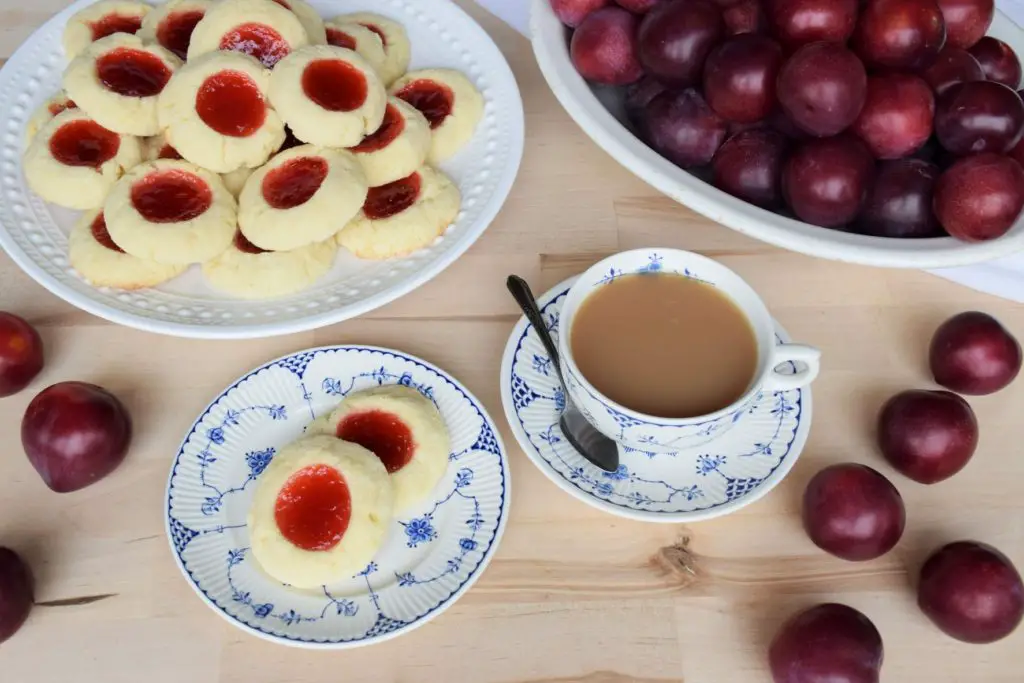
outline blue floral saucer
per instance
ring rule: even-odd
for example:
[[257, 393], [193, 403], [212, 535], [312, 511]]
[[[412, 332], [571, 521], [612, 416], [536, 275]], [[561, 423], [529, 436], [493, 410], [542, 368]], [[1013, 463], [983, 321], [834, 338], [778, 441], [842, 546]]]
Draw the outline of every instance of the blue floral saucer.
[[[536, 466], [560, 488], [591, 506], [616, 515], [644, 521], [674, 523], [698, 521], [724, 515], [752, 503], [774, 488], [789, 472], [806, 443], [811, 423], [811, 393], [809, 389], [762, 394], [733, 429], [699, 448], [668, 453], [656, 453], [620, 447], [620, 466], [616, 472], [607, 473], [590, 464], [567, 443], [557, 424], [565, 399], [549, 357], [532, 327], [523, 319], [517, 324], [506, 347], [501, 370], [500, 389], [506, 416], [520, 445]], [[560, 311], [574, 277], [553, 288], [538, 300], [550, 333], [557, 337]], [[781, 343], [789, 338], [778, 325], [776, 334]]]
[[[362, 346], [337, 346], [308, 350], [277, 359], [240, 378], [212, 402], [193, 425], [178, 452], [170, 474], [166, 498], [166, 527], [174, 556], [187, 579], [202, 599], [230, 622], [256, 635], [289, 645], [316, 648], [356, 647], [388, 639], [422, 625], [452, 605], [478, 578], [496, 550], [509, 513], [509, 474], [505, 452], [498, 430], [480, 402], [447, 373], [419, 359], [396, 351]], [[391, 383], [415, 388], [437, 405], [450, 431], [452, 444], [448, 470], [430, 497], [413, 513], [394, 520], [388, 537], [371, 564], [350, 579], [313, 591], [301, 591], [278, 583], [262, 572], [251, 555], [246, 519], [255, 484], [279, 448], [299, 437], [314, 418], [330, 411], [349, 392]]]

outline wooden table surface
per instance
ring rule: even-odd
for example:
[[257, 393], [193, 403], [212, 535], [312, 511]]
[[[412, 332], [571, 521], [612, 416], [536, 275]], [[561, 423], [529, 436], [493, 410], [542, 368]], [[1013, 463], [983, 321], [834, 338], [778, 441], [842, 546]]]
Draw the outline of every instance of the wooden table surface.
[[[975, 460], [955, 478], [930, 488], [894, 474], [874, 449], [872, 424], [881, 402], [899, 389], [930, 386], [925, 352], [930, 333], [947, 316], [966, 309], [984, 309], [1024, 336], [1024, 307], [976, 293], [924, 273], [854, 267], [783, 252], [716, 225], [648, 189], [597, 148], [566, 115], [545, 86], [524, 39], [476, 7], [469, 8], [507, 55], [522, 89], [527, 119], [527, 146], [520, 176], [503, 211], [478, 244], [439, 277], [410, 295], [360, 318], [310, 333], [238, 343], [183, 340], [129, 330], [79, 311], [40, 288], [0, 253], [0, 310], [16, 311], [38, 327], [46, 343], [47, 367], [27, 391], [0, 401], [0, 542], [24, 554], [36, 574], [38, 606], [21, 632], [0, 647], [0, 680], [4, 683], [380, 683], [421, 681], [491, 683], [539, 681], [737, 683], [768, 681], [765, 646], [786, 615], [820, 601], [841, 601], [864, 611], [878, 627], [887, 646], [882, 681], [906, 683], [1020, 683], [1024, 678], [1024, 629], [992, 646], [963, 645], [939, 633], [917, 610], [911, 582], [925, 554], [943, 542], [969, 537], [995, 544], [1024, 569], [1024, 456], [1024, 380], [993, 397], [971, 399], [983, 431]], [[514, 480], [510, 522], [494, 559], [475, 587], [437, 620], [397, 640], [349, 652], [311, 652], [273, 645], [234, 628], [203, 604], [178, 572], [164, 535], [162, 505], [169, 464], [186, 429], [209, 400], [246, 370], [278, 355], [327, 343], [356, 342], [396, 347], [430, 360], [460, 378], [504, 425], [497, 378], [502, 351], [518, 313], [503, 287], [506, 273], [519, 273], [541, 291], [615, 251], [646, 246], [684, 247], [718, 259], [749, 280], [796, 339], [824, 349], [823, 374], [814, 386], [815, 421], [807, 448], [789, 477], [763, 500], [727, 518], [686, 526], [640, 524], [604, 515], [564, 494], [531, 464], [503, 425]], [[18, 436], [21, 413], [36, 390], [70, 378], [100, 383], [127, 401], [138, 430], [129, 458], [115, 474], [86, 490], [61, 496], [46, 489], [23, 455]], [[907, 502], [908, 528], [898, 548], [876, 562], [848, 563], [816, 550], [800, 528], [799, 499], [806, 481], [825, 464], [851, 460], [870, 464], [893, 478]], [[63, 5], [61, 0], [0, 0], [0, 56], [8, 56], [29, 33]], [[658, 565], [660, 550], [687, 538], [698, 570], [692, 582]]]

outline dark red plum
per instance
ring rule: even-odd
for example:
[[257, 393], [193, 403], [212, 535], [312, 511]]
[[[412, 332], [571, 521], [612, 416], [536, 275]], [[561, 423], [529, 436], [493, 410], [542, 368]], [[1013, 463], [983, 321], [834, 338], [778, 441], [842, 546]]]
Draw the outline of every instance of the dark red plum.
[[864, 614], [846, 605], [835, 603], [818, 604], [795, 615], [780, 627], [769, 647], [769, 665], [774, 683], [879, 683], [880, 673], [884, 658], [883, 642], [877, 628]]
[[931, 65], [946, 42], [945, 22], [936, 0], [868, 0], [862, 12], [851, 42], [853, 48], [869, 68], [883, 68], [916, 70], [926, 68]]
[[947, 45], [963, 49], [969, 48], [985, 35], [994, 18], [994, 0], [937, 0], [945, 21], [947, 32]]
[[783, 190], [788, 204], [799, 220], [824, 227], [840, 227], [852, 222], [860, 212], [872, 180], [874, 161], [870, 153], [860, 140], [853, 136], [845, 135], [830, 138], [810, 140], [799, 145], [791, 154], [784, 167], [783, 176]]
[[730, 36], [744, 34], [768, 34], [768, 23], [761, 0], [739, 0], [739, 1], [723, 9], [723, 20], [725, 27], [725, 35]]
[[980, 65], [974, 57], [964, 49], [947, 45], [939, 54], [932, 65], [921, 74], [937, 95], [941, 95], [955, 85], [965, 82], [982, 81], [986, 79]]
[[974, 395], [985, 395], [997, 392], [1009, 385], [1019, 374], [1022, 362], [1022, 351], [1020, 343], [1000, 322], [991, 316], [976, 310], [957, 314], [945, 322], [934, 333], [929, 350], [929, 365], [936, 382], [950, 390], [963, 394]]
[[710, 53], [705, 66], [704, 81], [704, 95], [713, 110], [727, 120], [744, 123], [758, 121], [769, 115], [775, 106], [775, 89], [777, 76], [783, 60], [782, 51], [776, 42], [765, 36], [748, 34], [729, 38]]
[[698, 84], [701, 79], [705, 60], [710, 52], [723, 37], [724, 31], [721, 8], [710, 0], [665, 0], [646, 14], [640, 25], [638, 36], [638, 57], [645, 71], [671, 87], [684, 88]]
[[555, 14], [565, 25], [575, 28], [591, 13], [596, 10], [612, 4], [612, 0], [550, 0], [551, 6]]
[[44, 366], [44, 349], [42, 339], [34, 327], [22, 318], [12, 313], [0, 311], [0, 398], [12, 395], [24, 389], [37, 376]]
[[934, 96], [932, 90], [925, 81], [916, 76], [902, 73], [890, 73], [868, 78], [866, 102], [852, 128], [877, 159], [894, 159], [907, 156], [922, 146], [931, 135], [935, 108]]
[[712, 159], [726, 137], [727, 123], [711, 109], [699, 92], [691, 88], [680, 92], [667, 91], [652, 99], [647, 108], [643, 124], [650, 145], [666, 158], [682, 168], [688, 168], [708, 164]]
[[781, 177], [787, 142], [784, 136], [773, 129], [765, 127], [752, 129], [740, 132], [728, 139], [717, 152], [712, 162], [713, 182], [716, 187], [751, 204], [767, 208], [773, 208], [782, 205]]
[[614, 0], [618, 5], [627, 10], [636, 14], [645, 14], [649, 11], [662, 0]]
[[932, 206], [939, 221], [946, 231], [955, 237], [970, 242], [991, 240], [1002, 236], [1011, 228], [1024, 207], [1024, 171], [1016, 161], [1008, 157], [990, 153], [985, 153], [961, 159], [948, 168], [937, 181]]
[[34, 581], [29, 567], [14, 550], [0, 546], [0, 644], [11, 638], [25, 623], [34, 605]]
[[835, 135], [843, 131], [855, 121], [865, 102], [867, 86], [867, 76], [862, 62], [851, 52], [840, 44], [820, 42], [803, 46], [787, 59], [780, 71], [777, 83], [777, 97], [787, 116], [800, 128], [810, 134], [819, 137]]
[[646, 76], [627, 88], [624, 99], [624, 107], [628, 119], [638, 133], [643, 137], [642, 124], [645, 114], [646, 107], [653, 98], [665, 91], [665, 86], [652, 77]]
[[986, 152], [1005, 153], [1010, 151], [1021, 138], [1024, 131], [1024, 102], [1016, 92], [1002, 84], [990, 81], [977, 81], [955, 85], [938, 99], [935, 116], [935, 133], [943, 147], [957, 155], [964, 155]]
[[907, 158], [883, 162], [876, 169], [874, 180], [858, 222], [858, 232], [874, 236], [894, 238], [927, 238], [943, 236], [943, 232], [932, 210], [934, 185], [940, 174], [939, 168], [934, 164], [918, 159]]
[[638, 19], [632, 14], [618, 7], [607, 7], [595, 11], [587, 16], [573, 34], [570, 45], [570, 52], [573, 64], [582, 77], [589, 81], [605, 85], [627, 85], [640, 79], [644, 74], [636, 55], [636, 38]]
[[959, 396], [947, 391], [908, 390], [895, 395], [883, 407], [879, 415], [877, 434], [879, 447], [886, 460], [899, 472], [918, 483], [933, 484], [949, 478], [965, 467], [974, 454], [978, 441], [978, 424], [973, 411], [967, 402]]
[[773, 36], [790, 51], [806, 44], [821, 41], [845, 43], [853, 33], [857, 22], [858, 10], [858, 0], [766, 0], [766, 10]]
[[967, 50], [979, 63], [987, 79], [1003, 84], [1013, 89], [1020, 87], [1022, 68], [1018, 57], [1012, 48], [1004, 42], [991, 36], [985, 36]]

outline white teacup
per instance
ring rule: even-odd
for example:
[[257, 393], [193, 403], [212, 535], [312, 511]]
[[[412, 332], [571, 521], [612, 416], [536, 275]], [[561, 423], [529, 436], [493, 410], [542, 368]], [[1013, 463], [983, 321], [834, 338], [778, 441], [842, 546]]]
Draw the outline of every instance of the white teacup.
[[[793, 390], [809, 385], [819, 374], [820, 350], [806, 345], [777, 343], [774, 322], [764, 303], [751, 287], [735, 273], [717, 262], [694, 253], [671, 249], [652, 248], [624, 252], [604, 259], [583, 273], [569, 291], [560, 316], [558, 342], [563, 371], [572, 401], [598, 430], [626, 447], [649, 452], [668, 452], [697, 447], [719, 437], [738, 423], [762, 393]], [[755, 374], [744, 394], [732, 404], [713, 413], [689, 418], [666, 418], [642, 414], [619, 404], [597, 391], [581, 373], [574, 360], [572, 352], [572, 329], [575, 316], [584, 300], [603, 286], [622, 276], [636, 273], [659, 273], [676, 274], [695, 279], [715, 287], [727, 295], [747, 317], [755, 334], [758, 356]]]

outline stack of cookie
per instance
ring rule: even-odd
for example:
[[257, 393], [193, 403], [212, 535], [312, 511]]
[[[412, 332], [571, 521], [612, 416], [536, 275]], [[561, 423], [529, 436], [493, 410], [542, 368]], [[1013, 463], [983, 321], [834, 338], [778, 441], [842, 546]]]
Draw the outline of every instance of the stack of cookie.
[[70, 263], [93, 285], [129, 289], [157, 286], [198, 263], [211, 286], [240, 298], [267, 298], [288, 295], [307, 288], [331, 269], [339, 246], [366, 260], [400, 257], [430, 245], [458, 217], [461, 199], [457, 186], [435, 166], [468, 144], [483, 113], [483, 97], [463, 74], [445, 68], [407, 72], [412, 50], [403, 26], [389, 18], [367, 13], [348, 14], [325, 23], [306, 0], [173, 0], [157, 8], [132, 0], [104, 0], [73, 15], [64, 33], [64, 47], [71, 60], [63, 75], [64, 91], [40, 107], [28, 123], [24, 170], [30, 187], [46, 201], [86, 212], [69, 237]]

